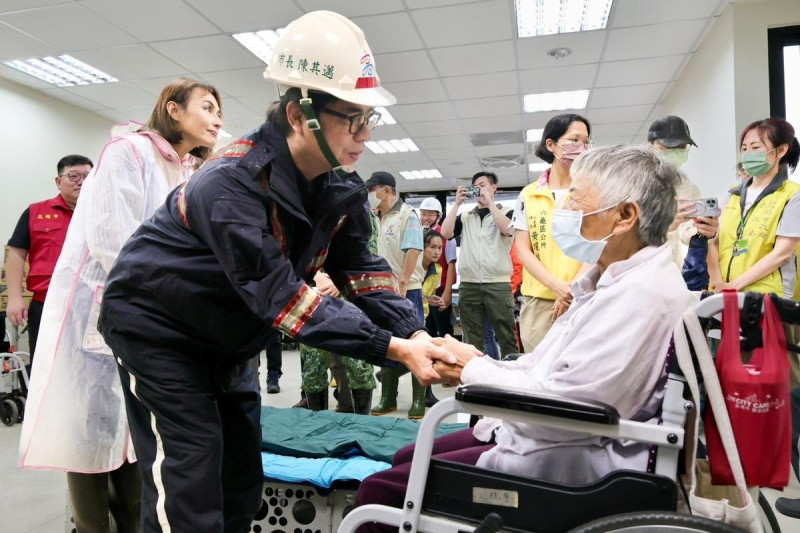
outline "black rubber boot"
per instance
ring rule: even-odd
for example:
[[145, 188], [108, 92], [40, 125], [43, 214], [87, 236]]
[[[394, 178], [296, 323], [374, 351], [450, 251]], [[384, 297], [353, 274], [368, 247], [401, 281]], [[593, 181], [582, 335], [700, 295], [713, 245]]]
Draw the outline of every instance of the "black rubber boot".
[[355, 414], [369, 415], [370, 411], [373, 394], [373, 389], [350, 389], [352, 396], [352, 403]]
[[312, 393], [306, 392], [306, 398], [308, 402], [308, 409], [314, 411], [328, 410], [328, 391], [327, 389], [321, 392]]
[[425, 391], [424, 403], [426, 407], [431, 407], [435, 405], [439, 400], [435, 396], [432, 391], [431, 386], [428, 386]]

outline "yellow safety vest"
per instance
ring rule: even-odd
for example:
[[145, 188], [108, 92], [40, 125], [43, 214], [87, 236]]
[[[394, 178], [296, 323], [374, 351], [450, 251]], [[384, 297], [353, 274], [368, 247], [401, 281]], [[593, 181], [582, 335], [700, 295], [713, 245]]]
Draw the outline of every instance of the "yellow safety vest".
[[[548, 185], [540, 180], [526, 186], [522, 191], [532, 250], [534, 254], [551, 274], [561, 280], [570, 282], [574, 279], [581, 267], [580, 262], [565, 255], [556, 244], [551, 235], [552, 215], [555, 205], [553, 195]], [[554, 300], [555, 294], [523, 268], [523, 279], [521, 289], [521, 293], [525, 296]]]
[[[735, 280], [773, 250], [775, 245], [777, 229], [785, 207], [789, 201], [800, 189], [800, 185], [784, 178], [783, 184], [760, 199], [748, 212], [746, 218], [742, 220], [741, 188], [732, 192], [731, 197], [725, 209], [719, 233], [719, 258], [722, 277], [727, 282]], [[770, 274], [745, 288], [742, 292], [747, 291], [783, 295], [783, 287], [780, 268]], [[747, 251], [734, 256], [734, 245], [741, 240], [747, 241]]]

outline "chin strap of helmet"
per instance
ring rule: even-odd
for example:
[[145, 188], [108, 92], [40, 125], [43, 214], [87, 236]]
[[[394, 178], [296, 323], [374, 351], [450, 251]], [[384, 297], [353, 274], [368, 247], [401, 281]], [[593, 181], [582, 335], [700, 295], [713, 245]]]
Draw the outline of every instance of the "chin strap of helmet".
[[324, 157], [327, 161], [340, 176], [344, 177], [352, 173], [344, 169], [338, 161], [329, 146], [322, 131], [321, 126], [312, 106], [312, 100], [307, 94], [307, 90], [303, 89], [303, 97], [298, 101], [305, 117], [308, 128], [313, 132]]

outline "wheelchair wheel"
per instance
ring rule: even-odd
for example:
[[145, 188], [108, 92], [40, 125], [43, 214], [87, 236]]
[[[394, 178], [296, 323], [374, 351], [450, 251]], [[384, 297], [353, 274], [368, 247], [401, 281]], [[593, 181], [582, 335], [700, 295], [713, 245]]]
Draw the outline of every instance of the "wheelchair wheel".
[[609, 532], [626, 533], [669, 533], [673, 532], [688, 533], [745, 533], [741, 529], [716, 521], [701, 517], [672, 512], [653, 511], [651, 512], [640, 512], [614, 515], [596, 520], [573, 529], [570, 533], [605, 533]]
[[15, 405], [16, 403], [18, 410], [18, 423], [22, 423], [24, 418], [24, 414], [26, 402], [26, 398], [22, 396], [18, 396], [14, 398]]
[[9, 426], [14, 425], [17, 421], [19, 416], [19, 412], [16, 404], [13, 400], [9, 399], [5, 399], [0, 406], [0, 420], [4, 425]]
[[763, 493], [760, 490], [757, 502], [758, 506], [759, 518], [762, 524], [765, 533], [781, 533], [781, 529], [779, 523], [769, 502]]

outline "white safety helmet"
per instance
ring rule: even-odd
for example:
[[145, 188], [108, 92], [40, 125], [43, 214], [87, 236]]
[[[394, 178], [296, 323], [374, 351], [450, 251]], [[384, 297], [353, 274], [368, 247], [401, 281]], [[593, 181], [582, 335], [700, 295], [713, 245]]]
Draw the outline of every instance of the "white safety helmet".
[[380, 85], [373, 56], [361, 29], [344, 16], [328, 11], [314, 11], [300, 17], [289, 24], [276, 42], [272, 59], [264, 73], [265, 78], [277, 81], [280, 94], [292, 87], [300, 88], [303, 96], [308, 97], [308, 89], [325, 92], [347, 102], [374, 107], [396, 104], [396, 98]]
[[427, 197], [422, 200], [419, 209], [423, 210], [437, 211], [440, 215], [443, 211], [442, 206], [439, 200], [433, 197]]

